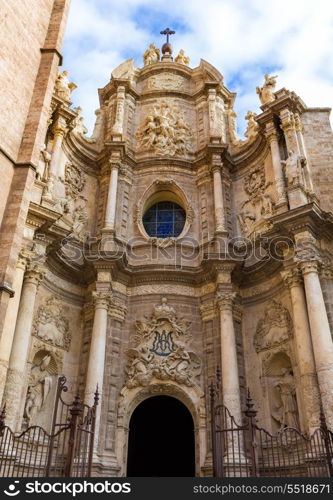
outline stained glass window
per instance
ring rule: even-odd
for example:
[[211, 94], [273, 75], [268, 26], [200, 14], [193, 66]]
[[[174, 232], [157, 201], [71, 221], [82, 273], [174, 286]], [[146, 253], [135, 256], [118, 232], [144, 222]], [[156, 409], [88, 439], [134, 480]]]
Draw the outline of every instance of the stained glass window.
[[180, 235], [184, 226], [186, 218], [186, 214], [182, 207], [173, 202], [163, 201], [155, 204], [147, 210], [143, 217], [143, 224], [146, 231], [149, 236], [159, 238], [176, 237]]

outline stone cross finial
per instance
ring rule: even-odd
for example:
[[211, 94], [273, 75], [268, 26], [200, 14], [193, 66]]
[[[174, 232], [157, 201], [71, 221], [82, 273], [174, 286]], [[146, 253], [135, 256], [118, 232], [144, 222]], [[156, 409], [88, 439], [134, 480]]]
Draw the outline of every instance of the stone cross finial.
[[167, 45], [169, 42], [169, 36], [176, 33], [175, 31], [171, 30], [168, 28], [166, 28], [166, 29], [160, 32], [160, 34], [165, 35], [166, 35], [167, 39], [166, 40]]

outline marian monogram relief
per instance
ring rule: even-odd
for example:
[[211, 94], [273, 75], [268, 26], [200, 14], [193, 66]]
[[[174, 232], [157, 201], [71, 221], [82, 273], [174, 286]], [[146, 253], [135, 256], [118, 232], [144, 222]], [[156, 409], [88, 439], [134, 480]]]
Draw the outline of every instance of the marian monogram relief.
[[293, 331], [292, 326], [292, 321], [288, 310], [275, 300], [272, 300], [267, 306], [264, 313], [264, 317], [259, 320], [254, 338], [254, 345], [257, 352], [272, 348], [281, 344], [289, 340], [292, 336]]
[[169, 106], [165, 101], [159, 106], [155, 106], [149, 116], [147, 116], [137, 135], [139, 149], [152, 151], [159, 155], [182, 156], [187, 154], [192, 151], [192, 133], [190, 127], [185, 121], [182, 113], [178, 108]]
[[136, 334], [131, 338], [132, 347], [127, 352], [128, 359], [126, 384], [128, 388], [149, 385], [153, 378], [161, 380], [171, 380], [190, 387], [196, 383], [196, 379], [201, 371], [201, 364], [197, 355], [188, 348], [192, 337], [189, 332], [190, 322], [178, 319], [174, 309], [167, 305], [167, 299], [163, 297], [161, 306], [156, 306], [153, 314], [149, 320], [136, 322]]

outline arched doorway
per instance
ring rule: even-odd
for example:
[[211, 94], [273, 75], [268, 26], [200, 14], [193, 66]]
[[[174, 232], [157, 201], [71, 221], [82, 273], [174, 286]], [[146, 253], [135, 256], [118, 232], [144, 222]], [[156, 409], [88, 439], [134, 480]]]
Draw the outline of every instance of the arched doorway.
[[195, 475], [195, 461], [194, 424], [191, 414], [184, 404], [177, 399], [169, 396], [153, 396], [143, 401], [134, 411], [130, 420], [127, 469], [127, 476], [134, 477], [190, 477]]

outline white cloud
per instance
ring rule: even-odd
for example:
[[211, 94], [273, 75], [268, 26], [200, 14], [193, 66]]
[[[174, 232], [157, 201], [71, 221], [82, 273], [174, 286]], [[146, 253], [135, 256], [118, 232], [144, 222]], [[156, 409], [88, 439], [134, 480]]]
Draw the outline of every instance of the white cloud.
[[244, 126], [243, 116], [248, 109], [259, 111], [259, 102], [254, 87], [262, 84], [263, 74], [269, 68], [279, 74], [278, 85], [293, 90], [310, 106], [332, 106], [333, 86], [333, 2], [329, 0], [207, 0], [123, 0], [119, 2], [104, 0], [72, 0], [64, 47], [64, 63], [79, 87], [73, 95], [74, 104], [83, 106], [87, 124], [91, 130], [95, 116], [94, 111], [98, 105], [97, 88], [105, 85], [109, 80], [111, 71], [124, 60], [134, 56], [141, 67], [141, 55], [151, 41], [161, 45], [162, 39], [158, 32], [169, 24], [171, 29], [175, 24], [183, 26], [173, 38], [175, 53], [182, 47], [190, 57], [192, 67], [197, 66], [201, 57], [215, 65], [224, 76], [226, 85], [233, 91], [238, 91], [235, 107], [239, 115], [241, 130]]

